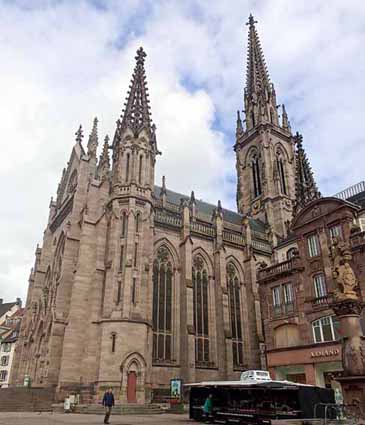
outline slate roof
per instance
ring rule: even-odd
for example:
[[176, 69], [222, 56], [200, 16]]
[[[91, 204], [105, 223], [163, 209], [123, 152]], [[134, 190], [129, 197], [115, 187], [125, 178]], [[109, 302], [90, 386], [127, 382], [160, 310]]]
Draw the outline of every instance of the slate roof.
[[[242, 214], [223, 208], [223, 215], [224, 221], [234, 224], [238, 225], [242, 225], [243, 220], [244, 216]], [[201, 200], [195, 199], [197, 211], [202, 213], [206, 215], [211, 217], [213, 213], [217, 206], [206, 202]], [[168, 202], [179, 206], [182, 199], [189, 201], [191, 197], [186, 195], [166, 189], [166, 194]], [[251, 229], [256, 230], [261, 232], [265, 232], [266, 227], [264, 223], [257, 219], [249, 218], [249, 222]], [[160, 199], [161, 186], [154, 186], [154, 194], [155, 198]]]

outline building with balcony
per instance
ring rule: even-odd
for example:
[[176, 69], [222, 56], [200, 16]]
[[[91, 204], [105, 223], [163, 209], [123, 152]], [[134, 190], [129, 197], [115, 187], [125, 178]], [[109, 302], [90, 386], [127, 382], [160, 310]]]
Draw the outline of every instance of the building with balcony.
[[365, 274], [363, 270], [365, 241], [364, 232], [357, 226], [356, 220], [361, 210], [359, 206], [338, 198], [322, 198], [311, 202], [298, 212], [292, 223], [290, 235], [280, 242], [274, 250], [275, 263], [270, 266], [262, 264], [258, 271], [258, 278], [265, 342], [267, 366], [272, 377], [323, 386], [339, 386], [335, 379], [342, 371], [340, 335], [339, 325], [330, 306], [332, 292], [335, 288], [332, 276], [331, 251], [334, 238], [349, 242], [352, 249], [354, 267], [359, 278], [361, 292], [364, 296], [365, 284]]

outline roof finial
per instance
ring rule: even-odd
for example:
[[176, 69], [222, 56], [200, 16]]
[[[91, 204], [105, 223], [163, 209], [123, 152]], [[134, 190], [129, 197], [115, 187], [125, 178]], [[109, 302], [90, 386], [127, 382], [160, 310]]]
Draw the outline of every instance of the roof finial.
[[101, 153], [98, 166], [97, 169], [97, 174], [99, 178], [103, 181], [107, 179], [109, 174], [110, 167], [109, 148], [109, 137], [110, 136], [106, 135], [104, 141], [102, 153]]
[[298, 213], [298, 211], [304, 207], [313, 200], [321, 197], [321, 193], [319, 191], [315, 182], [312, 170], [302, 144], [303, 139], [302, 135], [297, 132], [294, 137], [294, 141], [296, 145], [295, 160], [296, 169], [295, 180], [295, 196], [296, 198], [293, 211], [294, 215]]
[[241, 119], [239, 110], [237, 110], [237, 120], [236, 131], [236, 135], [239, 135], [243, 133], [242, 119], [241, 121]]
[[93, 123], [92, 131], [91, 132], [89, 138], [87, 147], [88, 149], [88, 155], [91, 156], [96, 157], [96, 152], [98, 145], [98, 133], [97, 129], [98, 121], [97, 117], [95, 117]]
[[80, 123], [80, 125], [76, 133], [75, 132], [76, 138], [76, 142], [78, 142], [81, 146], [83, 135], [82, 125]]
[[166, 191], [166, 180], [165, 176], [162, 176], [162, 184], [160, 194], [161, 198], [164, 194], [165, 196], [167, 192]]

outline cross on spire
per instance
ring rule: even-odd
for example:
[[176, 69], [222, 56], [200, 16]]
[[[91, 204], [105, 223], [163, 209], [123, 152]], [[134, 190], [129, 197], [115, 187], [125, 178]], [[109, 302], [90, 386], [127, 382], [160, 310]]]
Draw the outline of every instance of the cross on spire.
[[82, 140], [84, 136], [83, 135], [82, 125], [80, 123], [80, 125], [76, 133], [75, 132], [76, 139], [75, 139], [80, 145], [82, 142]]
[[152, 136], [153, 130], [149, 102], [149, 97], [146, 79], [144, 64], [146, 56], [147, 56], [142, 47], [137, 50], [135, 59], [136, 61], [136, 65], [132, 77], [125, 104], [125, 110], [122, 111], [121, 119], [118, 124], [119, 128], [121, 130], [127, 127], [131, 128], [136, 136], [144, 127]]

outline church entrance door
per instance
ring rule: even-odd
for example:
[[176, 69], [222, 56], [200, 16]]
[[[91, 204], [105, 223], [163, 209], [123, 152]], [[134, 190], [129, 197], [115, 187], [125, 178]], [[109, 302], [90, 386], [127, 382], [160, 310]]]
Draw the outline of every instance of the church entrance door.
[[135, 371], [131, 371], [128, 373], [127, 384], [127, 399], [128, 403], [136, 403], [137, 401], [136, 396], [137, 376]]

